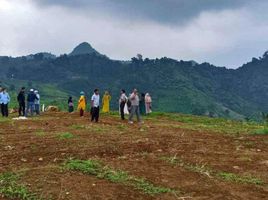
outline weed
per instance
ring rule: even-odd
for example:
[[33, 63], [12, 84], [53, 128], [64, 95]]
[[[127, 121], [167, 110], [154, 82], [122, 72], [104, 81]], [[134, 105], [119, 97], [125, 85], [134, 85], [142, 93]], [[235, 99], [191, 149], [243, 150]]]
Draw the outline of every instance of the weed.
[[227, 181], [230, 181], [240, 183], [245, 183], [250, 184], [261, 185], [265, 183], [261, 180], [257, 178], [250, 176], [240, 176], [232, 173], [224, 172], [220, 172], [216, 174], [218, 175], [216, 176], [218, 176], [223, 179]]
[[27, 188], [23, 185], [21, 185], [17, 183], [18, 179], [18, 177], [16, 174], [12, 173], [3, 173], [5, 174], [0, 174], [0, 194], [1, 194], [5, 197], [12, 199], [16, 199], [31, 200], [37, 200], [40, 198], [37, 198], [36, 194], [29, 192]]
[[60, 139], [70, 139], [74, 138], [74, 135], [73, 134], [69, 132], [64, 132], [66, 133], [62, 133], [58, 134], [57, 138], [58, 137]]

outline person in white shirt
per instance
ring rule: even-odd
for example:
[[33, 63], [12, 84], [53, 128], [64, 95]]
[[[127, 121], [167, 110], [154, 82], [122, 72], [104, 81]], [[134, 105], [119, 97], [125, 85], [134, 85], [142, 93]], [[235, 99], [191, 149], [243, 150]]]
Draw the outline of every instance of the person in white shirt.
[[91, 99], [91, 121], [93, 122], [95, 119], [95, 122], [98, 122], [99, 118], [99, 111], [100, 99], [99, 90], [97, 89], [95, 89]]
[[133, 124], [133, 118], [135, 114], [137, 117], [138, 122], [141, 123], [142, 123], [140, 114], [139, 105], [139, 98], [137, 89], [134, 89], [132, 94], [130, 96], [131, 106], [129, 119], [129, 123]]
[[125, 106], [128, 99], [125, 93], [125, 90], [123, 89], [122, 88], [119, 100], [120, 110], [121, 119], [124, 120], [125, 120], [125, 115], [124, 117], [125, 111]]
[[37, 115], [40, 115], [40, 95], [38, 91], [39, 90], [35, 90], [34, 92], [36, 96], [36, 98], [34, 102], [35, 107], [35, 111]]
[[152, 111], [152, 99], [149, 93], [146, 93], [145, 98], [146, 113], [147, 114], [151, 113]]

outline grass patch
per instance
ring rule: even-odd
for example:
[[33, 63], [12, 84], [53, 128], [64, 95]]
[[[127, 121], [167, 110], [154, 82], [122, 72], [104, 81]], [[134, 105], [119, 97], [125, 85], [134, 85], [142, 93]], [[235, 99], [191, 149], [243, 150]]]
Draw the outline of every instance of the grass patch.
[[85, 129], [87, 128], [83, 125], [75, 125], [77, 124], [71, 126], [72, 129], [81, 130], [81, 129]]
[[262, 128], [264, 129], [259, 129], [254, 131], [253, 134], [256, 135], [268, 135], [268, 128]]
[[68, 132], [63, 132], [65, 133], [61, 133], [57, 135], [58, 138], [62, 140], [65, 139], [70, 139], [74, 138], [74, 135], [72, 133]]
[[243, 176], [237, 175], [233, 173], [224, 172], [220, 172], [216, 175], [218, 176], [222, 179], [224, 179], [224, 180], [233, 182], [242, 183], [258, 185], [261, 185], [265, 183], [261, 180], [257, 178], [250, 176]]
[[211, 178], [213, 177], [221, 179], [226, 181], [230, 181], [232, 182], [249, 184], [256, 185], [261, 185], [265, 184], [265, 182], [255, 177], [251, 176], [242, 176], [232, 173], [225, 172], [221, 172], [214, 170], [213, 170], [205, 165], [197, 164], [192, 164], [184, 162], [183, 160], [178, 158], [176, 156], [172, 157], [164, 157], [160, 159], [163, 160], [173, 165], [177, 165], [182, 167], [190, 171], [195, 172], [200, 174], [205, 175]]
[[131, 186], [137, 189], [142, 191], [147, 194], [151, 195], [155, 195], [163, 193], [175, 192], [175, 191], [169, 188], [162, 187], [156, 186], [153, 184], [144, 179], [139, 177], [135, 177], [130, 175], [126, 172], [119, 170], [114, 170], [107, 166], [103, 167], [101, 163], [95, 160], [85, 160], [87, 161], [79, 160], [68, 160], [65, 164], [65, 168], [69, 170], [79, 171], [85, 174], [92, 175], [93, 175], [99, 178], [108, 180], [109, 181], [116, 183], [120, 183], [129, 186]]
[[34, 133], [36, 134], [35, 135], [42, 137], [46, 135], [44, 131], [38, 131]]
[[38, 198], [36, 194], [32, 193], [23, 185], [17, 183], [18, 179], [19, 179], [18, 175], [17, 175], [13, 173], [3, 173], [5, 174], [0, 174], [0, 194], [7, 198], [13, 199], [32, 200], [38, 200], [41, 198]]
[[161, 117], [161, 119], [171, 120], [173, 121], [180, 122], [179, 127], [180, 128], [188, 129], [193, 130], [210, 131], [218, 133], [222, 133], [234, 135], [245, 134], [250, 134], [265, 127], [264, 124], [255, 122], [249, 122], [232, 120], [221, 118], [212, 118], [204, 116], [197, 116], [184, 114], [164, 113], [157, 113], [153, 114], [148, 117], [151, 118], [151, 119]]

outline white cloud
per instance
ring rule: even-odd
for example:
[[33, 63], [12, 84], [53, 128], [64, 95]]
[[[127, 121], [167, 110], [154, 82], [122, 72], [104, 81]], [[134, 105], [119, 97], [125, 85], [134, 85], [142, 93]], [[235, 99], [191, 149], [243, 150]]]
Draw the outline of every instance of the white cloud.
[[268, 32], [267, 23], [268, 19], [263, 8], [266, 4], [261, 7], [249, 8], [246, 7], [234, 10], [224, 10], [220, 11], [203, 12], [183, 26], [169, 25], [143, 20], [118, 19], [108, 15], [104, 16], [93, 10], [86, 12], [79, 12], [79, 10], [74, 10], [57, 6], [42, 9], [31, 4], [30, 0], [0, 0], [0, 55], [11, 55], [15, 56], [28, 54], [42, 51], [46, 51], [58, 54], [67, 53], [71, 51], [74, 46], [83, 41], [87, 41], [99, 51], [112, 58], [119, 59], [129, 59], [138, 53], [142, 53], [146, 57], [152, 58], [165, 56], [177, 59], [191, 60], [195, 60], [199, 62], [212, 62], [213, 64], [230, 67], [238, 66], [247, 61], [253, 56], [261, 55], [265, 51], [268, 46], [268, 41], [267, 37]]

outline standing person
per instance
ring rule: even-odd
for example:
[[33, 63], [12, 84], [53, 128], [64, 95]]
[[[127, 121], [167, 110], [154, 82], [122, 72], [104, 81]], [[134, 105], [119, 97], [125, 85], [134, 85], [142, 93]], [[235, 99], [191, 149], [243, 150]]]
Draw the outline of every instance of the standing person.
[[136, 114], [138, 122], [141, 123], [141, 119], [139, 107], [139, 98], [137, 89], [134, 89], [132, 93], [129, 98], [130, 98], [131, 104], [130, 114], [129, 119], [129, 123], [133, 124], [133, 118], [135, 114]]
[[146, 113], [147, 114], [151, 113], [152, 111], [152, 99], [149, 93], [146, 93], [145, 98]]
[[39, 90], [35, 90], [34, 92], [36, 96], [36, 98], [34, 102], [35, 111], [37, 115], [40, 115], [40, 95], [38, 91]]
[[84, 117], [84, 113], [86, 109], [86, 101], [85, 94], [82, 90], [80, 93], [80, 97], [78, 103], [78, 110], [80, 114], [80, 117]]
[[145, 94], [143, 93], [141, 93], [141, 97], [139, 103], [140, 114], [143, 115], [147, 114], [146, 113], [145, 104]]
[[102, 110], [104, 113], [108, 113], [110, 110], [110, 104], [111, 96], [108, 91], [105, 91], [105, 93], [102, 99], [102, 106], [103, 106]]
[[2, 91], [3, 89], [0, 85], [0, 111], [2, 114], [2, 107], [1, 109], [2, 105], [2, 96], [3, 92]]
[[17, 100], [19, 104], [19, 116], [25, 116], [25, 87], [22, 87], [17, 97]]
[[1, 100], [1, 108], [2, 116], [4, 117], [8, 117], [9, 112], [8, 109], [8, 105], [10, 101], [10, 97], [6, 90], [6, 88], [4, 88], [2, 89]]
[[125, 115], [125, 111], [124, 111], [127, 100], [128, 99], [125, 93], [125, 91], [123, 88], [121, 91], [119, 102], [120, 107], [120, 111], [121, 119], [124, 120], [125, 118], [124, 113]]
[[99, 90], [97, 89], [95, 89], [91, 99], [91, 110], [92, 114], [91, 121], [92, 123], [95, 119], [95, 122], [98, 122], [99, 118], [99, 103], [100, 99]]
[[28, 93], [27, 100], [27, 105], [26, 116], [28, 116], [29, 111], [32, 117], [35, 109], [35, 101], [37, 98], [34, 92], [34, 89], [30, 89], [30, 92]]
[[70, 96], [68, 100], [68, 109], [69, 113], [72, 113], [74, 111], [74, 107], [72, 97]]

